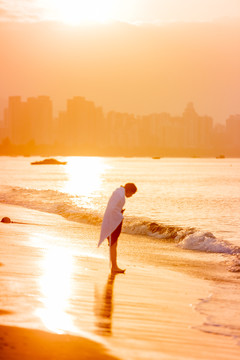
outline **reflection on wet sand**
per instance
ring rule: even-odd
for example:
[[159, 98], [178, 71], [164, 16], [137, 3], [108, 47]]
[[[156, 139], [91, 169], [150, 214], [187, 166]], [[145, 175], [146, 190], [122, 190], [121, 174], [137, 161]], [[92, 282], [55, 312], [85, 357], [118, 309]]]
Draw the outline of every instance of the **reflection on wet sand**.
[[35, 313], [41, 320], [48, 330], [58, 333], [62, 333], [66, 331], [77, 331], [73, 324], [73, 320], [68, 311], [70, 304], [69, 304], [72, 292], [73, 257], [70, 252], [63, 248], [62, 248], [56, 246], [51, 248], [47, 249], [41, 265], [43, 273], [39, 279], [40, 296], [39, 301], [42, 306], [38, 308]]
[[106, 283], [102, 297], [97, 290], [96, 288], [95, 291], [95, 315], [97, 320], [96, 323], [97, 333], [101, 335], [109, 336], [112, 335], [112, 318], [114, 307], [113, 294], [113, 290], [115, 278], [117, 274], [110, 274], [108, 277], [107, 283]]

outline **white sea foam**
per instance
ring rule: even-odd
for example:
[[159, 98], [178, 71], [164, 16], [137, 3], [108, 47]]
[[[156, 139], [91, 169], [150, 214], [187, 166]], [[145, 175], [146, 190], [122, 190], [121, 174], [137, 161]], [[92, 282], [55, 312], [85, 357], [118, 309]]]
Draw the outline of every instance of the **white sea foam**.
[[223, 240], [217, 239], [213, 234], [208, 232], [204, 233], [198, 232], [196, 232], [186, 237], [177, 245], [184, 249], [194, 250], [206, 252], [217, 253], [221, 253], [232, 254], [235, 252], [235, 248], [229, 243]]
[[228, 271], [233, 272], [240, 272], [240, 254], [236, 254], [235, 257], [232, 257], [229, 263], [228, 267]]

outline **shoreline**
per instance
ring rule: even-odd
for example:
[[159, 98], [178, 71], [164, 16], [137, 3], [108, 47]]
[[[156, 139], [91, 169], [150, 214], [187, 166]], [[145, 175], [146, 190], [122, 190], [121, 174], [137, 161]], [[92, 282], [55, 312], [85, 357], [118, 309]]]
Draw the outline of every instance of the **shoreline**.
[[[12, 221], [26, 222], [28, 224], [0, 224], [1, 251], [0, 258], [6, 286], [12, 280], [12, 272], [19, 268], [17, 278], [22, 287], [19, 292], [29, 287], [27, 300], [29, 308], [20, 301], [20, 307], [14, 303], [10, 307], [1, 296], [0, 336], [1, 344], [8, 343], [2, 333], [6, 332], [9, 340], [14, 342], [14, 333], [19, 332], [19, 336], [40, 336], [39, 341], [44, 333], [46, 337], [56, 336], [56, 340], [48, 342], [47, 348], [56, 347], [56, 342], [66, 339], [72, 344], [66, 351], [72, 353], [71, 346], [79, 346], [84, 342], [90, 351], [96, 351], [93, 359], [104, 351], [100, 345], [91, 342], [91, 334], [102, 339], [102, 344], [114, 354], [125, 360], [134, 359], [183, 359], [234, 360], [239, 358], [239, 347], [230, 337], [199, 330], [206, 320], [204, 313], [196, 312], [196, 307], [207, 299], [211, 293], [213, 281], [217, 278], [218, 271], [211, 276], [211, 265], [201, 277], [201, 267], [208, 264], [209, 254], [204, 254], [199, 268], [194, 262], [194, 253], [178, 249], [174, 251], [167, 245], [161, 247], [161, 252], [155, 253], [156, 263], [151, 265], [152, 258], [144, 265], [132, 261], [136, 247], [133, 241], [146, 242], [144, 238], [122, 233], [119, 245], [119, 263], [125, 262], [127, 269], [126, 275], [109, 276], [108, 261], [108, 248], [106, 244], [99, 249], [95, 249], [99, 228], [88, 225], [70, 222], [58, 216], [16, 206], [0, 204], [1, 217], [9, 216]], [[58, 309], [56, 314], [62, 323], [56, 325], [57, 317], [51, 319], [53, 308], [46, 305], [50, 300], [56, 308], [59, 299], [67, 292], [67, 283], [64, 283], [64, 275], [67, 271], [68, 257], [64, 257], [64, 262], [55, 264], [60, 272], [64, 263], [64, 271], [61, 275], [61, 286], [56, 288], [58, 297], [52, 298], [51, 287], [54, 287], [59, 274], [49, 286], [46, 293], [42, 293], [39, 284], [54, 275], [49, 267], [44, 275], [49, 258], [54, 248], [54, 259], [68, 254], [70, 240], [72, 245], [74, 270], [69, 281], [73, 283], [73, 294], [66, 299], [67, 308]], [[0, 359], [17, 360], [24, 349], [18, 344], [18, 357], [15, 350], [5, 346], [3, 351], [12, 351], [13, 356]], [[66, 316], [78, 331], [77, 341], [71, 334], [71, 327], [63, 322]], [[45, 329], [54, 332], [59, 331], [61, 325], [66, 335], [55, 335], [39, 331]], [[3, 256], [7, 244], [11, 245], [11, 250]], [[44, 358], [51, 360], [51, 354], [46, 352]], [[40, 309], [41, 318], [36, 316], [36, 308]], [[26, 330], [26, 327], [33, 327], [41, 330]], [[83, 329], [86, 333], [87, 338], [80, 336]], [[61, 293], [61, 288], [65, 285], [65, 291]], [[20, 327], [8, 327], [15, 324]], [[31, 311], [27, 316], [26, 309]], [[59, 249], [65, 249], [63, 254]], [[24, 270], [20, 269], [24, 263]], [[69, 355], [68, 359], [75, 359]], [[26, 281], [26, 273], [29, 277]], [[30, 277], [32, 271], [34, 276]]]

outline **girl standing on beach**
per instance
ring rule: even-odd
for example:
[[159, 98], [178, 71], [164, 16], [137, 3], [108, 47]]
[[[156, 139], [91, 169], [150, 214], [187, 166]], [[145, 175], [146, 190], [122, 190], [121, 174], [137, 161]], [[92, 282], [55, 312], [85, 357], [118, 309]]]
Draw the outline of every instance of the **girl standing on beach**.
[[122, 227], [123, 215], [124, 210], [123, 207], [125, 203], [125, 197], [129, 198], [136, 193], [137, 189], [136, 185], [132, 183], [126, 183], [125, 185], [118, 188], [113, 192], [109, 200], [105, 211], [101, 228], [100, 239], [98, 244], [98, 248], [107, 237], [110, 248], [110, 255], [111, 273], [122, 273], [126, 270], [120, 269], [117, 265], [117, 244], [118, 238], [121, 232]]

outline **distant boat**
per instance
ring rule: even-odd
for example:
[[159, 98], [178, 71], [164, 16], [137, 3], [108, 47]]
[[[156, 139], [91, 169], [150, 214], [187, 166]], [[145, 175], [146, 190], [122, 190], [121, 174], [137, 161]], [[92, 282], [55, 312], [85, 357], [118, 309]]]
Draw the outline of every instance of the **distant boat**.
[[217, 159], [224, 159], [225, 157], [225, 155], [220, 155], [215, 158]]
[[48, 158], [50, 159], [45, 159], [41, 161], [39, 161], [31, 162], [31, 165], [66, 165], [67, 163], [68, 162], [64, 162], [58, 161], [59, 160], [52, 158]]

